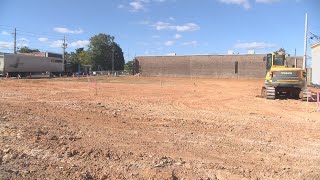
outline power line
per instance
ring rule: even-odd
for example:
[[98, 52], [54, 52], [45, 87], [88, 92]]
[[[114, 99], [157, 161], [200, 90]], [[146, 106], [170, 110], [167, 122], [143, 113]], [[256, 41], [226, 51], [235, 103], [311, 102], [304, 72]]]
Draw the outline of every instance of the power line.
[[15, 29], [13, 28], [2, 28], [4, 27], [0, 28], [2, 31], [13, 31]]
[[11, 29], [17, 28], [13, 26], [1, 25], [0, 23], [0, 27], [13, 28]]
[[312, 36], [309, 38], [311, 39], [315, 38], [320, 40], [320, 36], [317, 35], [311, 32], [310, 33]]
[[[45, 36], [53, 39], [63, 39], [63, 35], [59, 35], [51, 33], [41, 32], [33, 32], [25, 30], [23, 29], [25, 28], [17, 27], [10, 26], [4, 25], [0, 25], [0, 27], [7, 27], [2, 29], [10, 30], [14, 30], [14, 28], [16, 28], [17, 34], [30, 37], [41, 37]], [[76, 40], [80, 40], [78, 38], [74, 38], [70, 37], [72, 35], [68, 34], [70, 35], [65, 37], [67, 38], [66, 39], [78, 41]]]
[[[21, 32], [37, 36], [48, 36], [52, 37], [61, 38], [63, 37], [63, 33], [59, 34], [59, 32], [53, 33], [55, 32], [34, 32], [27, 30], [26, 29], [22, 27], [12, 26], [4, 25], [0, 24], [0, 27], [5, 27], [0, 29], [4, 29], [13, 30], [15, 28], [17, 28], [17, 32]], [[69, 34], [70, 37], [73, 34]]]
[[[24, 37], [38, 38], [42, 38], [42, 36], [34, 35], [27, 34], [21, 33], [17, 33], [17, 35], [20, 35]], [[58, 38], [60, 37], [52, 37], [54, 38], [50, 37], [45, 37], [47, 38], [51, 40], [51, 41], [56, 40], [63, 40], [64, 38], [65, 37]], [[69, 37], [65, 36], [66, 41], [78, 41], [82, 39], [70, 38]]]
[[14, 30], [16, 28], [20, 35], [21, 34], [31, 36], [39, 37], [44, 36], [55, 38], [61, 38], [62, 40], [63, 35], [53, 34], [55, 33], [41, 32], [33, 32], [26, 30], [25, 29], [21, 27], [17, 27], [5, 25], [1, 25], [0, 23], [0, 27], [5, 27], [0, 29], [11, 30], [11, 31]]
[[44, 36], [51, 37], [60, 38], [63, 36], [61, 35], [52, 34], [44, 33], [37, 33], [28, 31], [20, 30], [20, 29], [16, 31], [21, 32], [23, 32], [21, 33], [37, 36]]
[[[83, 41], [83, 39], [74, 38], [69, 36], [69, 37], [65, 36], [48, 33], [44, 33], [34, 32], [22, 30], [23, 28], [16, 29], [18, 28], [12, 26], [2, 25], [0, 23], [0, 29], [4, 29], [10, 31], [9, 33], [13, 34], [14, 38], [13, 42], [14, 42], [13, 49], [9, 48], [5, 49], [2, 48], [2, 50], [14, 50], [14, 53], [18, 52], [17, 51], [17, 47], [28, 46], [31, 42], [33, 47], [37, 47], [36, 49], [45, 49], [49, 48], [43, 46], [49, 46], [51, 47], [53, 42], [57, 41], [61, 41], [61, 45], [63, 49], [63, 54], [64, 54], [67, 47], [67, 42], [70, 41]], [[46, 41], [42, 42], [38, 39], [41, 38], [48, 38]], [[19, 37], [24, 38], [26, 39], [19, 39]], [[14, 31], [13, 32], [13, 33], [10, 32]]]

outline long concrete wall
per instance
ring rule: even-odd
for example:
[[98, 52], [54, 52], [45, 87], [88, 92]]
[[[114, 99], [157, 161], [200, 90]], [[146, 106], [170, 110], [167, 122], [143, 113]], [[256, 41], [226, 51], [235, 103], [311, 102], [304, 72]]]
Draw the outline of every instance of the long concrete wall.
[[[253, 54], [251, 55], [205, 55], [183, 56], [142, 56], [136, 57], [135, 71], [145, 76], [162, 76], [185, 77], [204, 77], [227, 78], [261, 78], [265, 77], [266, 67], [265, 63], [263, 60], [264, 54]], [[294, 64], [294, 60], [295, 56], [288, 59], [288, 64], [291, 68]], [[298, 57], [298, 67], [301, 67], [302, 63], [302, 57]], [[237, 67], [238, 65], [238, 71], [236, 72]]]

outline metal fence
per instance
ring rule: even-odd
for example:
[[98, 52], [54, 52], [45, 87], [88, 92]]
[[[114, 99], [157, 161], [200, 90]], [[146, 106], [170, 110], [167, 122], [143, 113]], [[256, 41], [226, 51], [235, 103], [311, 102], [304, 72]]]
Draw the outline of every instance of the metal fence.
[[90, 74], [98, 76], [100, 75], [115, 76], [127, 76], [131, 75], [129, 72], [125, 71], [92, 71]]

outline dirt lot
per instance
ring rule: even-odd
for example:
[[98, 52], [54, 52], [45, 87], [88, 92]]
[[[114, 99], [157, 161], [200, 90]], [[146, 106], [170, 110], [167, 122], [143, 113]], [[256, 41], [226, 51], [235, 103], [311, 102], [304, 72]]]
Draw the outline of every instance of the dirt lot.
[[0, 179], [150, 179], [286, 179], [320, 179], [320, 112], [316, 112], [316, 103], [308, 103], [295, 100], [266, 100], [258, 97], [263, 80], [199, 79], [158, 78], [134, 77], [112, 78], [105, 77], [97, 79], [98, 95], [94, 95], [94, 89], [86, 84], [86, 78], [21, 80], [0, 80]]

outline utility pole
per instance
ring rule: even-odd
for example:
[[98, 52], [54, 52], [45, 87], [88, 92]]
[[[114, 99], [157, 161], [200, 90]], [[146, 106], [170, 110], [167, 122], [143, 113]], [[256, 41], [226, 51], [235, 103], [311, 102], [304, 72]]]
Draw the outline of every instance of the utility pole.
[[139, 64], [137, 61], [137, 58], [136, 53], [135, 51], [134, 58], [135, 56], [134, 61], [134, 75], [138, 73], [140, 73]]
[[303, 69], [306, 69], [307, 53], [307, 41], [308, 25], [308, 16], [306, 12], [305, 21], [305, 28], [304, 43], [304, 49], [303, 64]]
[[63, 63], [65, 69], [65, 51], [67, 47], [66, 39], [64, 35], [64, 37], [62, 46], [63, 50], [63, 56], [62, 54], [63, 59]]
[[297, 64], [296, 51], [296, 47], [295, 49], [295, 68], [297, 68]]
[[13, 36], [14, 34], [14, 54], [17, 54], [17, 50], [16, 37], [17, 36], [16, 31], [16, 27], [14, 30]]
[[136, 59], [134, 57], [132, 65], [133, 66], [132, 69], [132, 75], [135, 75], [135, 63]]
[[114, 37], [112, 37], [112, 76], [114, 72], [114, 54], [115, 50], [114, 43]]

